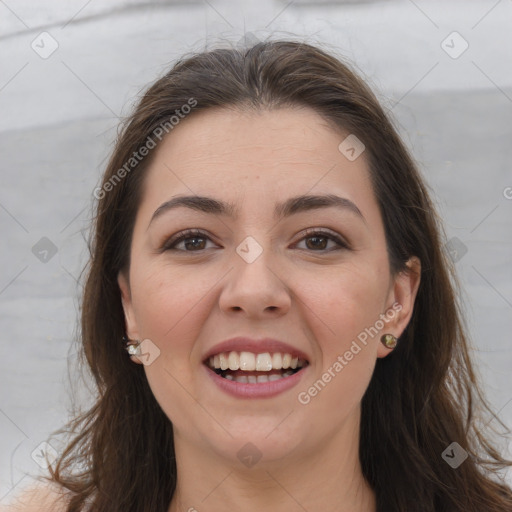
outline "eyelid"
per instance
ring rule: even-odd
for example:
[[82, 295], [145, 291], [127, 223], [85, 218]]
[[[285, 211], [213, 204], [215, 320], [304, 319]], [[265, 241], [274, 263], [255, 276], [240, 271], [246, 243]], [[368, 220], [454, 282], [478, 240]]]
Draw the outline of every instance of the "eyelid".
[[[187, 251], [171, 247], [181, 242], [184, 240], [195, 237], [207, 239], [213, 242], [212, 236], [205, 231], [197, 228], [189, 228], [175, 234], [164, 242], [159, 252], [171, 251], [186, 253], [203, 253], [206, 249], [198, 251]], [[338, 246], [336, 249], [314, 251], [313, 250], [305, 251], [310, 252], [327, 253], [342, 249], [350, 250], [351, 247], [348, 241], [342, 236], [335, 232], [325, 228], [307, 228], [299, 234], [300, 238], [293, 244], [295, 245], [307, 238], [317, 235], [323, 236], [335, 242]]]
[[[307, 228], [300, 234], [300, 238], [297, 243], [301, 241], [306, 238], [316, 235], [322, 235], [334, 241], [339, 244], [339, 248], [350, 249], [350, 245], [346, 238], [336, 232], [326, 228]], [[323, 251], [326, 252], [330, 252], [334, 249], [329, 250], [331, 251]], [[309, 252], [315, 252], [314, 250]], [[318, 252], [323, 252], [321, 251], [315, 251]]]
[[[207, 232], [197, 228], [190, 228], [181, 231], [175, 234], [169, 238], [165, 240], [160, 249], [159, 252], [164, 252], [168, 250], [173, 250], [172, 245], [179, 243], [185, 239], [190, 238], [197, 237], [206, 238], [212, 241], [212, 236]], [[176, 250], [176, 252], [194, 252], [192, 251], [186, 251]]]

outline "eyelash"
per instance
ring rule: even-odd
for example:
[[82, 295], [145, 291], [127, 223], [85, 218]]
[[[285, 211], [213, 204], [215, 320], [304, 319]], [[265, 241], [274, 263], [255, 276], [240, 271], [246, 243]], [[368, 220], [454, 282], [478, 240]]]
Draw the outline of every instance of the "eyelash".
[[[183, 241], [194, 238], [202, 238], [211, 240], [209, 236], [203, 231], [195, 229], [188, 229], [176, 235], [164, 243], [161, 252], [172, 251], [188, 253], [201, 253], [207, 249], [203, 249], [196, 251], [189, 251], [175, 248], [176, 245]], [[323, 249], [318, 251], [310, 250], [307, 252], [314, 252], [325, 253], [345, 249], [350, 249], [348, 244], [344, 240], [330, 232], [324, 230], [313, 228], [308, 228], [303, 236], [298, 243], [308, 238], [319, 237], [326, 238], [336, 243], [339, 247], [332, 249]]]

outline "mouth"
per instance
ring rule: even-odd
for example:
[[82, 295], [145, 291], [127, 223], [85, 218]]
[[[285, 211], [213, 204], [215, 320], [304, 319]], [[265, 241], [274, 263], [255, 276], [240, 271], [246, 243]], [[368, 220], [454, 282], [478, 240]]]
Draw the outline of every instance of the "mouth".
[[268, 352], [261, 353], [229, 351], [216, 354], [206, 359], [204, 363], [209, 369], [224, 379], [244, 384], [261, 384], [286, 379], [303, 370], [310, 363], [306, 360], [289, 353], [276, 352], [272, 353]]

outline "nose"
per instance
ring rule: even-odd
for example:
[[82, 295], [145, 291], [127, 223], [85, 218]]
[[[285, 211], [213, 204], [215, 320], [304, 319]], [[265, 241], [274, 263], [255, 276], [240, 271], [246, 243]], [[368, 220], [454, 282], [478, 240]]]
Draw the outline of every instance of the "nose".
[[239, 313], [255, 319], [263, 319], [272, 316], [282, 316], [289, 311], [291, 303], [291, 292], [288, 286], [284, 269], [279, 267], [276, 263], [276, 258], [272, 257], [271, 250], [262, 250], [257, 259], [245, 258], [243, 251], [239, 250], [235, 254], [233, 260], [233, 268], [225, 277], [224, 286], [220, 294], [219, 303], [221, 310], [228, 314]]

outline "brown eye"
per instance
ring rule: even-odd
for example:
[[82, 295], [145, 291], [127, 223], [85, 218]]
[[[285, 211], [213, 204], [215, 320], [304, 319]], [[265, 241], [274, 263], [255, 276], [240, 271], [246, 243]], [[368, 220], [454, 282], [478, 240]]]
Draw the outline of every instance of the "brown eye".
[[[328, 238], [325, 236], [311, 236], [306, 238], [306, 245], [311, 249], [320, 249], [325, 250], [328, 243]], [[308, 241], [310, 241], [310, 244], [308, 244]]]
[[[301, 239], [301, 242], [305, 240], [306, 248], [314, 252], [330, 251], [344, 249], [348, 249], [348, 245], [339, 237], [330, 232], [315, 230], [307, 231], [307, 235]], [[329, 241], [333, 242], [335, 245], [329, 249], [327, 248]]]
[[[207, 241], [211, 239], [203, 232], [198, 230], [188, 230], [181, 233], [167, 241], [161, 250], [166, 251], [197, 252], [207, 249], [206, 248]], [[178, 245], [183, 243], [183, 248], [177, 248]]]
[[[199, 230], [188, 230], [179, 233], [173, 237], [162, 247], [162, 251], [197, 252], [201, 252], [207, 249], [207, 243], [212, 240], [207, 234]], [[330, 232], [318, 230], [310, 230], [299, 242], [305, 241], [306, 247], [304, 250], [315, 252], [329, 252], [342, 249], [349, 249], [348, 244], [339, 237]], [[329, 242], [333, 243], [334, 247], [328, 248]], [[177, 247], [182, 244], [181, 248]]]

